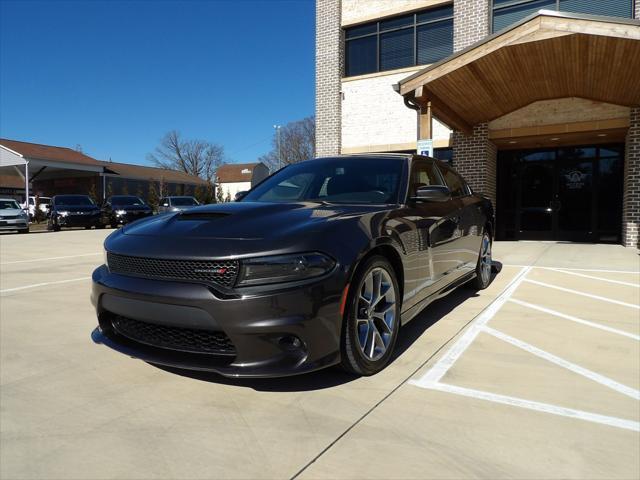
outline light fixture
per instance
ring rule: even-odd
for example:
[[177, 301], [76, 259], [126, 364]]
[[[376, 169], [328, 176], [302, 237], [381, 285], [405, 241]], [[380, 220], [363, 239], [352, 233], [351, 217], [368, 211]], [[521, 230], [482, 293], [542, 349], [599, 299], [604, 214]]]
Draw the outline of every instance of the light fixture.
[[552, 141], [557, 141], [561, 138], [557, 137], [554, 137], [549, 139]]
[[605, 137], [608, 135], [605, 133], [600, 133], [596, 135], [599, 137]]
[[507, 143], [511, 144], [515, 144], [518, 142], [514, 140], [512, 140]]

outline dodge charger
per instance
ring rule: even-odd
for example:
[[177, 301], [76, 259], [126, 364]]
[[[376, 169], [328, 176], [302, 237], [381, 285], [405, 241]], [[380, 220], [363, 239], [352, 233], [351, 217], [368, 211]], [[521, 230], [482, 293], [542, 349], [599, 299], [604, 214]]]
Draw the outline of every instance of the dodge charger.
[[105, 263], [93, 272], [92, 302], [97, 312], [98, 325], [92, 334], [93, 341], [149, 363], [189, 369], [214, 371], [226, 376], [266, 377], [298, 374], [336, 365], [356, 375], [373, 375], [389, 364], [402, 327], [433, 301], [465, 283], [476, 289], [485, 289], [491, 281], [491, 253], [494, 219], [491, 201], [474, 193], [464, 179], [446, 164], [424, 156], [384, 154], [313, 159], [281, 169], [231, 203], [209, 205], [140, 220], [112, 233], [105, 241]]

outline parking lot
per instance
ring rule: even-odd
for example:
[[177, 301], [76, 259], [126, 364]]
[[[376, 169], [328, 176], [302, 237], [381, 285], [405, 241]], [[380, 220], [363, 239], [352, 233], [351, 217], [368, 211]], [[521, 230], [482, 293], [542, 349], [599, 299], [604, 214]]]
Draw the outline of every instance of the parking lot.
[[161, 369], [93, 344], [89, 336], [96, 323], [89, 296], [91, 270], [102, 261], [102, 242], [109, 229], [0, 236], [0, 477], [5, 478], [450, 478], [636, 478], [640, 476], [640, 265], [638, 251], [617, 246], [529, 242], [496, 242], [493, 255], [503, 266], [488, 289], [478, 293], [464, 288], [435, 303], [403, 329], [396, 360], [375, 377], [355, 378], [332, 369], [300, 377], [268, 380], [240, 380]]

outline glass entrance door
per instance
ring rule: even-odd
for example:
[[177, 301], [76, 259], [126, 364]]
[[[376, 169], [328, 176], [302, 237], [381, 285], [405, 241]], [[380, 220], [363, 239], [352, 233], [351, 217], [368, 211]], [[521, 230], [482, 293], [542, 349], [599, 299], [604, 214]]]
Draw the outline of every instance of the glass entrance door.
[[619, 242], [621, 231], [623, 165], [624, 152], [623, 145], [608, 145], [513, 151], [500, 151], [498, 165], [498, 203], [497, 207], [498, 225], [497, 238], [531, 240], [558, 240], [592, 242]]

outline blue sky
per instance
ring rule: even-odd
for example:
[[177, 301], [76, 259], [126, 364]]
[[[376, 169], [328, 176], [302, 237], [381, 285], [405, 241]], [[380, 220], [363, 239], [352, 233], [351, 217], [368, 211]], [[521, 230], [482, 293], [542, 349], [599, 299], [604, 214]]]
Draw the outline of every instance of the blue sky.
[[252, 161], [269, 150], [274, 123], [282, 124], [314, 114], [314, 40], [315, 4], [314, 0], [106, 1], [0, 1], [0, 137], [71, 147], [79, 144], [84, 152], [99, 159], [145, 164], [145, 158], [167, 131], [177, 128], [185, 137], [209, 140], [223, 145], [231, 162]]

